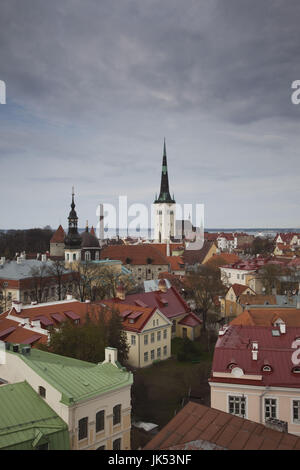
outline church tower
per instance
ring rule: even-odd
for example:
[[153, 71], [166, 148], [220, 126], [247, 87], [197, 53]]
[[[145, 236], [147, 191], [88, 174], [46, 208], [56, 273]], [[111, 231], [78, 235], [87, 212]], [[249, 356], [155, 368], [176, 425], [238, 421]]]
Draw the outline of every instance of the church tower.
[[71, 210], [69, 214], [68, 221], [68, 233], [65, 239], [65, 262], [73, 262], [80, 261], [81, 255], [81, 237], [78, 231], [78, 219], [77, 214], [75, 209], [74, 194], [74, 186], [72, 189], [72, 197]]
[[160, 243], [166, 243], [175, 237], [175, 228], [176, 206], [175, 200], [171, 196], [169, 190], [169, 185], [166, 150], [166, 143], [164, 139], [161, 183], [160, 192], [159, 197], [154, 200], [154, 241]]

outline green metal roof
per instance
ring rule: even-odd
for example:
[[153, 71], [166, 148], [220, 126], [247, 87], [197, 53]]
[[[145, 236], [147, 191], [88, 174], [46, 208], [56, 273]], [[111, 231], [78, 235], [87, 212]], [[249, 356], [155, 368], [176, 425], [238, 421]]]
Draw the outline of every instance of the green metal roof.
[[116, 390], [133, 383], [133, 377], [131, 373], [110, 363], [95, 364], [35, 349], [31, 349], [30, 354], [14, 353], [8, 350], [7, 353], [11, 354], [18, 354], [21, 359], [39, 375], [56, 389], [62, 393], [62, 397], [61, 402], [68, 405], [94, 397], [113, 390]]
[[46, 441], [50, 442], [50, 449], [69, 449], [69, 435], [67, 425], [32, 388], [27, 382], [19, 382], [21, 383], [9, 384], [0, 386], [0, 449], [33, 449], [41, 443]]

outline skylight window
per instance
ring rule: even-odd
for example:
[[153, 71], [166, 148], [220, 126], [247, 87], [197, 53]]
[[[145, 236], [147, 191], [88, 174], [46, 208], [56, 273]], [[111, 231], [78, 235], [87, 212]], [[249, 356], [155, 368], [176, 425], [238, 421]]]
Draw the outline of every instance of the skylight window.
[[279, 337], [280, 335], [280, 331], [278, 330], [272, 330], [272, 336], [276, 336]]

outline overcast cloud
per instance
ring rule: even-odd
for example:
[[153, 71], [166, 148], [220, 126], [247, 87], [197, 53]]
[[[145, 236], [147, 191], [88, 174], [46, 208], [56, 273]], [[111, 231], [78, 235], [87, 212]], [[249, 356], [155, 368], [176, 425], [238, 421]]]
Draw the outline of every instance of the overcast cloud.
[[150, 205], [159, 189], [163, 140], [166, 136], [171, 191], [178, 203], [205, 203], [205, 227], [300, 227], [300, 132], [300, 107], [291, 103], [291, 83], [300, 78], [300, 4], [297, 0], [52, 0], [0, 0], [0, 77], [7, 85], [7, 105], [0, 105], [0, 154], [1, 228], [26, 228], [49, 224], [55, 228], [61, 223], [66, 227], [70, 201], [71, 188], [74, 183], [80, 227], [88, 219], [91, 225], [96, 225], [96, 206], [101, 202], [114, 203], [118, 195], [127, 195], [129, 202], [142, 202]]

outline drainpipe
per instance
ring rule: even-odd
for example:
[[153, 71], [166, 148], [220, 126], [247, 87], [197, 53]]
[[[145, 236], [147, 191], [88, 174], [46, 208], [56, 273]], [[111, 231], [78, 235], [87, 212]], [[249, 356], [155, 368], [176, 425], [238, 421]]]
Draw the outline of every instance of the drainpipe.
[[260, 423], [264, 424], [263, 423], [263, 410], [262, 408], [263, 400], [262, 400], [264, 395], [269, 391], [270, 387], [268, 386], [266, 386], [266, 390], [259, 396], [260, 404]]

